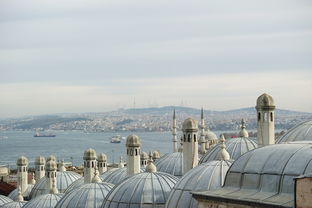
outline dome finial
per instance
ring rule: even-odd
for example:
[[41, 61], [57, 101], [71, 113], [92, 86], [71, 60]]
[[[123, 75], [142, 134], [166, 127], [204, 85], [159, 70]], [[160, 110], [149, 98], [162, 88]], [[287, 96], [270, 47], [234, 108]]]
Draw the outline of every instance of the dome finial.
[[153, 160], [150, 156], [150, 160], [149, 158], [148, 163], [146, 167], [146, 172], [153, 173], [153, 172], [157, 172], [157, 169], [153, 162]]
[[63, 159], [60, 163], [60, 166], [59, 171], [62, 172], [66, 171], [66, 169], [65, 164]]
[[243, 137], [248, 138], [249, 136], [248, 131], [246, 129], [245, 120], [243, 119], [242, 118], [240, 127], [241, 129], [239, 133], [239, 137]]
[[21, 192], [21, 186], [18, 186], [18, 194], [17, 201], [24, 201], [24, 199]]
[[36, 174], [32, 173], [32, 177], [31, 182], [32, 185], [36, 184], [35, 175]]
[[124, 166], [124, 164], [123, 159], [121, 154], [119, 164], [118, 163], [118, 168], [123, 168]]
[[230, 160], [230, 156], [226, 149], [224, 148], [226, 148], [224, 135], [222, 134], [220, 139], [220, 143], [222, 144], [219, 145], [221, 149], [219, 153], [218, 154], [218, 159], [221, 160]]
[[95, 170], [94, 176], [92, 180], [92, 183], [101, 183], [102, 181], [99, 176], [98, 170], [96, 167]]
[[50, 191], [50, 194], [58, 194], [59, 193], [57, 188], [56, 187], [56, 182], [55, 178], [53, 178], [52, 183], [52, 187]]

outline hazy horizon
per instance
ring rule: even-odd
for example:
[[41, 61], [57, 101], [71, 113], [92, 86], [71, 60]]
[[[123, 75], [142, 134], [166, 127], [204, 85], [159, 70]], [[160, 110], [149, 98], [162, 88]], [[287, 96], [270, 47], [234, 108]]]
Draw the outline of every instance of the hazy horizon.
[[309, 0], [280, 0], [274, 1], [238, 0], [234, 2], [225, 0], [197, 1], [169, 1], [161, 0], [153, 1], [131, 0], [126, 2], [119, 0], [45, 0], [1, 0], [0, 8], [0, 118], [59, 113], [105, 112], [122, 108], [181, 105], [187, 107], [202, 108], [221, 111], [255, 106], [256, 98], [263, 93], [273, 95], [277, 108], [305, 112], [312, 112], [312, 4]]

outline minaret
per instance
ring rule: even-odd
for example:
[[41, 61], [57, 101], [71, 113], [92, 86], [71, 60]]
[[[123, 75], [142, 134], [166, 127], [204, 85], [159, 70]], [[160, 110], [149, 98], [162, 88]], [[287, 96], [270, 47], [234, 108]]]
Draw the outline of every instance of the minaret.
[[173, 143], [173, 152], [177, 152], [178, 151], [177, 144], [177, 139], [176, 124], [176, 117], [175, 110], [174, 108], [173, 117], [173, 124], [172, 129], [173, 141], [172, 139]]
[[95, 170], [97, 165], [97, 158], [96, 151], [94, 149], [88, 148], [84, 153], [83, 160], [84, 158], [84, 183], [91, 183], [93, 178], [95, 174]]
[[45, 162], [46, 162], [44, 157], [40, 156], [38, 156], [35, 160], [35, 180], [38, 182], [41, 178], [45, 176]]
[[126, 141], [127, 153], [127, 175], [130, 176], [140, 172], [140, 140], [138, 136], [132, 134], [128, 136]]
[[155, 150], [154, 152], [153, 150], [152, 157], [153, 161], [155, 161], [159, 159], [160, 158], [160, 154], [159, 150]]
[[28, 187], [28, 159], [26, 157], [22, 156], [17, 159], [17, 187], [20, 187], [21, 194], [24, 195]]
[[107, 171], [107, 156], [103, 153], [101, 153], [98, 157], [98, 167], [99, 173], [100, 175]]
[[246, 127], [244, 119], [242, 119], [241, 124], [241, 129], [239, 133], [239, 137], [243, 137], [248, 138], [249, 137], [248, 130], [247, 132]]
[[200, 142], [199, 140], [201, 147], [200, 153], [202, 154], [205, 154], [206, 152], [206, 146], [205, 131], [205, 125], [204, 118], [203, 107], [201, 110], [201, 121], [200, 130], [201, 130], [200, 134], [201, 132], [200, 137]]
[[57, 170], [57, 165], [56, 161], [52, 160], [49, 160], [46, 164], [45, 168], [46, 170], [46, 179], [47, 177], [46, 184], [46, 190], [50, 191], [49, 192], [55, 188], [56, 188], [55, 186]]
[[257, 131], [258, 145], [259, 147], [268, 145], [273, 144], [275, 144], [275, 139], [274, 118], [274, 113], [275, 107], [273, 98], [269, 95], [265, 93], [258, 97], [257, 102], [256, 108], [257, 112]]
[[191, 169], [197, 166], [198, 162], [198, 135], [197, 137], [198, 127], [197, 123], [194, 119], [190, 118], [187, 118], [183, 123], [182, 127], [183, 133], [183, 175]]
[[142, 152], [140, 156], [141, 164], [141, 168], [145, 168], [147, 165], [148, 160], [149, 158], [147, 153], [146, 152]]
[[56, 163], [57, 160], [55, 156], [54, 155], [50, 155], [47, 159], [46, 162], [51, 161], [49, 160], [54, 160]]

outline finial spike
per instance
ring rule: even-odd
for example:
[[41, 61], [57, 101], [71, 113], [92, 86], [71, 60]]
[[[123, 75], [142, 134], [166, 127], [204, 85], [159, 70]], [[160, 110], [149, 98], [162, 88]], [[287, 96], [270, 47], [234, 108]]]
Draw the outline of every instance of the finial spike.
[[173, 118], [174, 119], [176, 119], [176, 116], [175, 109], [174, 107]]
[[203, 106], [201, 109], [201, 119], [205, 119], [204, 118]]
[[222, 133], [220, 140], [220, 145], [219, 145], [221, 149], [219, 153], [218, 154], [218, 159], [221, 160], [230, 160], [230, 156], [226, 149], [225, 140], [224, 136]]

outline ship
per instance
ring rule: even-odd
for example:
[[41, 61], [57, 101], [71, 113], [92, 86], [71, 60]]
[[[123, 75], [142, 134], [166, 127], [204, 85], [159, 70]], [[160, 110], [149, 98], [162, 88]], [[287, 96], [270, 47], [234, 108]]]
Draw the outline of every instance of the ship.
[[38, 132], [37, 131], [34, 135], [34, 137], [56, 137], [56, 135], [54, 134], [41, 134]]
[[111, 143], [121, 143], [121, 136], [120, 135], [116, 135], [111, 138]]

